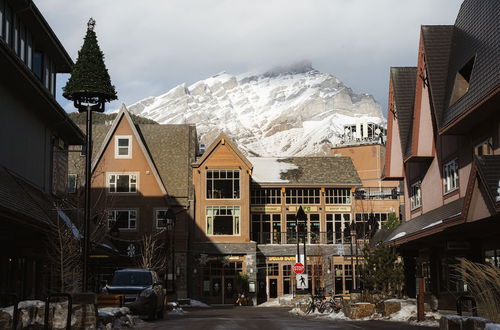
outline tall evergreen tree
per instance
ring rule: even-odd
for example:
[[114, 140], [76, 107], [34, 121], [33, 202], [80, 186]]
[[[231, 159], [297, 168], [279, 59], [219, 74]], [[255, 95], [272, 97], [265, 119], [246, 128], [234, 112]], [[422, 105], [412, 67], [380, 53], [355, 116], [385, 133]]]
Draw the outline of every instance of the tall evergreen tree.
[[91, 18], [89, 21], [87, 31], [82, 48], [78, 53], [78, 58], [72, 70], [71, 76], [63, 90], [63, 96], [70, 100], [74, 100], [80, 98], [85, 94], [88, 98], [84, 101], [95, 102], [97, 100], [101, 102], [108, 102], [117, 99], [115, 88], [111, 83], [109, 74], [104, 62], [104, 55], [98, 44], [96, 34], [94, 31], [95, 21]]

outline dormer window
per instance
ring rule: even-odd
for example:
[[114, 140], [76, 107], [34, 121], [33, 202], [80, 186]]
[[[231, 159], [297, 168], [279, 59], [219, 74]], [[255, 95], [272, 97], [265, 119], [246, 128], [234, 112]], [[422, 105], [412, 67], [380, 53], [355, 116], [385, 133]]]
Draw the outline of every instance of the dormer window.
[[475, 55], [456, 73], [452, 94], [450, 100], [449, 106], [451, 106], [457, 102], [463, 95], [465, 95], [468, 90], [472, 72], [475, 60]]
[[132, 141], [131, 136], [116, 136], [115, 139], [115, 158], [132, 158]]
[[419, 209], [417, 208], [421, 207], [421, 181], [419, 180], [411, 185], [410, 188], [410, 198], [411, 210]]

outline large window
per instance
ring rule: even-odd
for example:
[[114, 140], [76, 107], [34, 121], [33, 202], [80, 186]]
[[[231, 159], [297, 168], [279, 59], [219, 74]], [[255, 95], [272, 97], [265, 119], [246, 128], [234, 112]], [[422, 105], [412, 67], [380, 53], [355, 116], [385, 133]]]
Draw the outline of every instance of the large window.
[[485, 155], [489, 155], [493, 154], [492, 139], [490, 138], [488, 139], [487, 139], [475, 146], [474, 151], [475, 154], [479, 156]]
[[137, 219], [137, 210], [108, 210], [108, 227], [111, 228], [116, 227], [119, 229], [136, 229]]
[[280, 189], [252, 189], [251, 192], [251, 204], [281, 204], [281, 193]]
[[458, 163], [457, 159], [455, 159], [443, 165], [443, 176], [444, 192], [447, 193], [456, 190], [458, 187]]
[[350, 243], [350, 214], [346, 213], [338, 213], [334, 214], [326, 214], [327, 244], [335, 244]]
[[131, 158], [132, 156], [132, 149], [131, 136], [116, 136], [115, 139], [115, 158]]
[[207, 199], [240, 199], [240, 170], [207, 170]]
[[351, 193], [350, 188], [329, 188], [325, 190], [326, 204], [351, 204]]
[[137, 193], [137, 174], [108, 174], [108, 188], [110, 193]]
[[449, 105], [450, 106], [457, 102], [468, 90], [470, 81], [472, 74], [473, 69], [475, 60], [475, 55], [456, 73], [455, 79]]
[[251, 218], [251, 234], [252, 240], [260, 244], [281, 244], [281, 215], [276, 213], [277, 214], [252, 213]]
[[410, 186], [410, 194], [411, 210], [417, 209], [417, 208], [421, 207], [421, 181], [417, 181]]
[[286, 204], [298, 205], [311, 204], [320, 204], [320, 189], [300, 189], [286, 188]]
[[209, 206], [206, 208], [207, 228], [207, 235], [240, 235], [240, 206]]

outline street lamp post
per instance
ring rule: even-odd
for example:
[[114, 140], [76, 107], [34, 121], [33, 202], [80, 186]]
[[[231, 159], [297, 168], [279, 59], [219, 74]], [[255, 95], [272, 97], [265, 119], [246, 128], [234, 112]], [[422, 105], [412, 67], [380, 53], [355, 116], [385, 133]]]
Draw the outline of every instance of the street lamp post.
[[87, 32], [84, 40], [84, 44], [78, 54], [78, 58], [72, 69], [71, 76], [63, 90], [63, 96], [68, 99], [73, 101], [75, 107], [80, 112], [86, 112], [86, 137], [85, 186], [84, 231], [82, 283], [82, 291], [88, 291], [88, 261], [90, 249], [90, 231], [91, 177], [92, 139], [92, 112], [104, 112], [106, 102], [117, 99], [116, 92], [112, 84], [103, 59], [103, 54], [99, 47], [94, 29], [95, 25], [95, 21], [91, 17], [87, 25]]

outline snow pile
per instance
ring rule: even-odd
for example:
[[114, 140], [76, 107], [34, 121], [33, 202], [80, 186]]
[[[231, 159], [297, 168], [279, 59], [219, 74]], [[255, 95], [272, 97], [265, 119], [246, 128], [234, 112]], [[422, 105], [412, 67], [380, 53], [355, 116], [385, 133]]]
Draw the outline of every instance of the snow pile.
[[255, 307], [289, 307], [294, 305], [294, 295], [292, 294], [287, 294], [274, 299], [268, 301], [258, 305]]
[[168, 304], [171, 310], [170, 311], [174, 313], [185, 313], [181, 306], [176, 302], [169, 302]]
[[128, 307], [105, 307], [103, 308], [99, 308], [98, 311], [98, 316], [100, 317], [111, 316], [115, 316], [126, 315], [130, 313], [130, 311]]
[[279, 300], [277, 299], [272, 299], [274, 300], [270, 300], [256, 306], [257, 307], [280, 307], [281, 305]]
[[496, 323], [487, 323], [485, 327], [485, 330], [500, 330], [500, 324]]
[[223, 72], [188, 86], [182, 84], [159, 96], [146, 98], [127, 107], [131, 112], [154, 120], [162, 124], [196, 124], [201, 143], [208, 145], [222, 132], [226, 133], [246, 155], [263, 157], [316, 155], [329, 153], [330, 146], [338, 142], [338, 136], [344, 132], [344, 125], [368, 122], [385, 125], [386, 121], [382, 113], [380, 105], [369, 95], [355, 93], [333, 75], [322, 73], [314, 69], [310, 63], [305, 62], [288, 67], [283, 67], [265, 72], [234, 75]]
[[290, 181], [286, 180], [281, 180], [281, 174], [294, 169], [299, 169], [296, 165], [281, 161], [286, 158], [251, 157], [248, 157], [248, 160], [253, 164], [252, 180], [261, 183], [286, 183]]
[[189, 299], [189, 304], [182, 304], [179, 306], [184, 307], [195, 307], [210, 308], [211, 306], [200, 301], [192, 299]]

